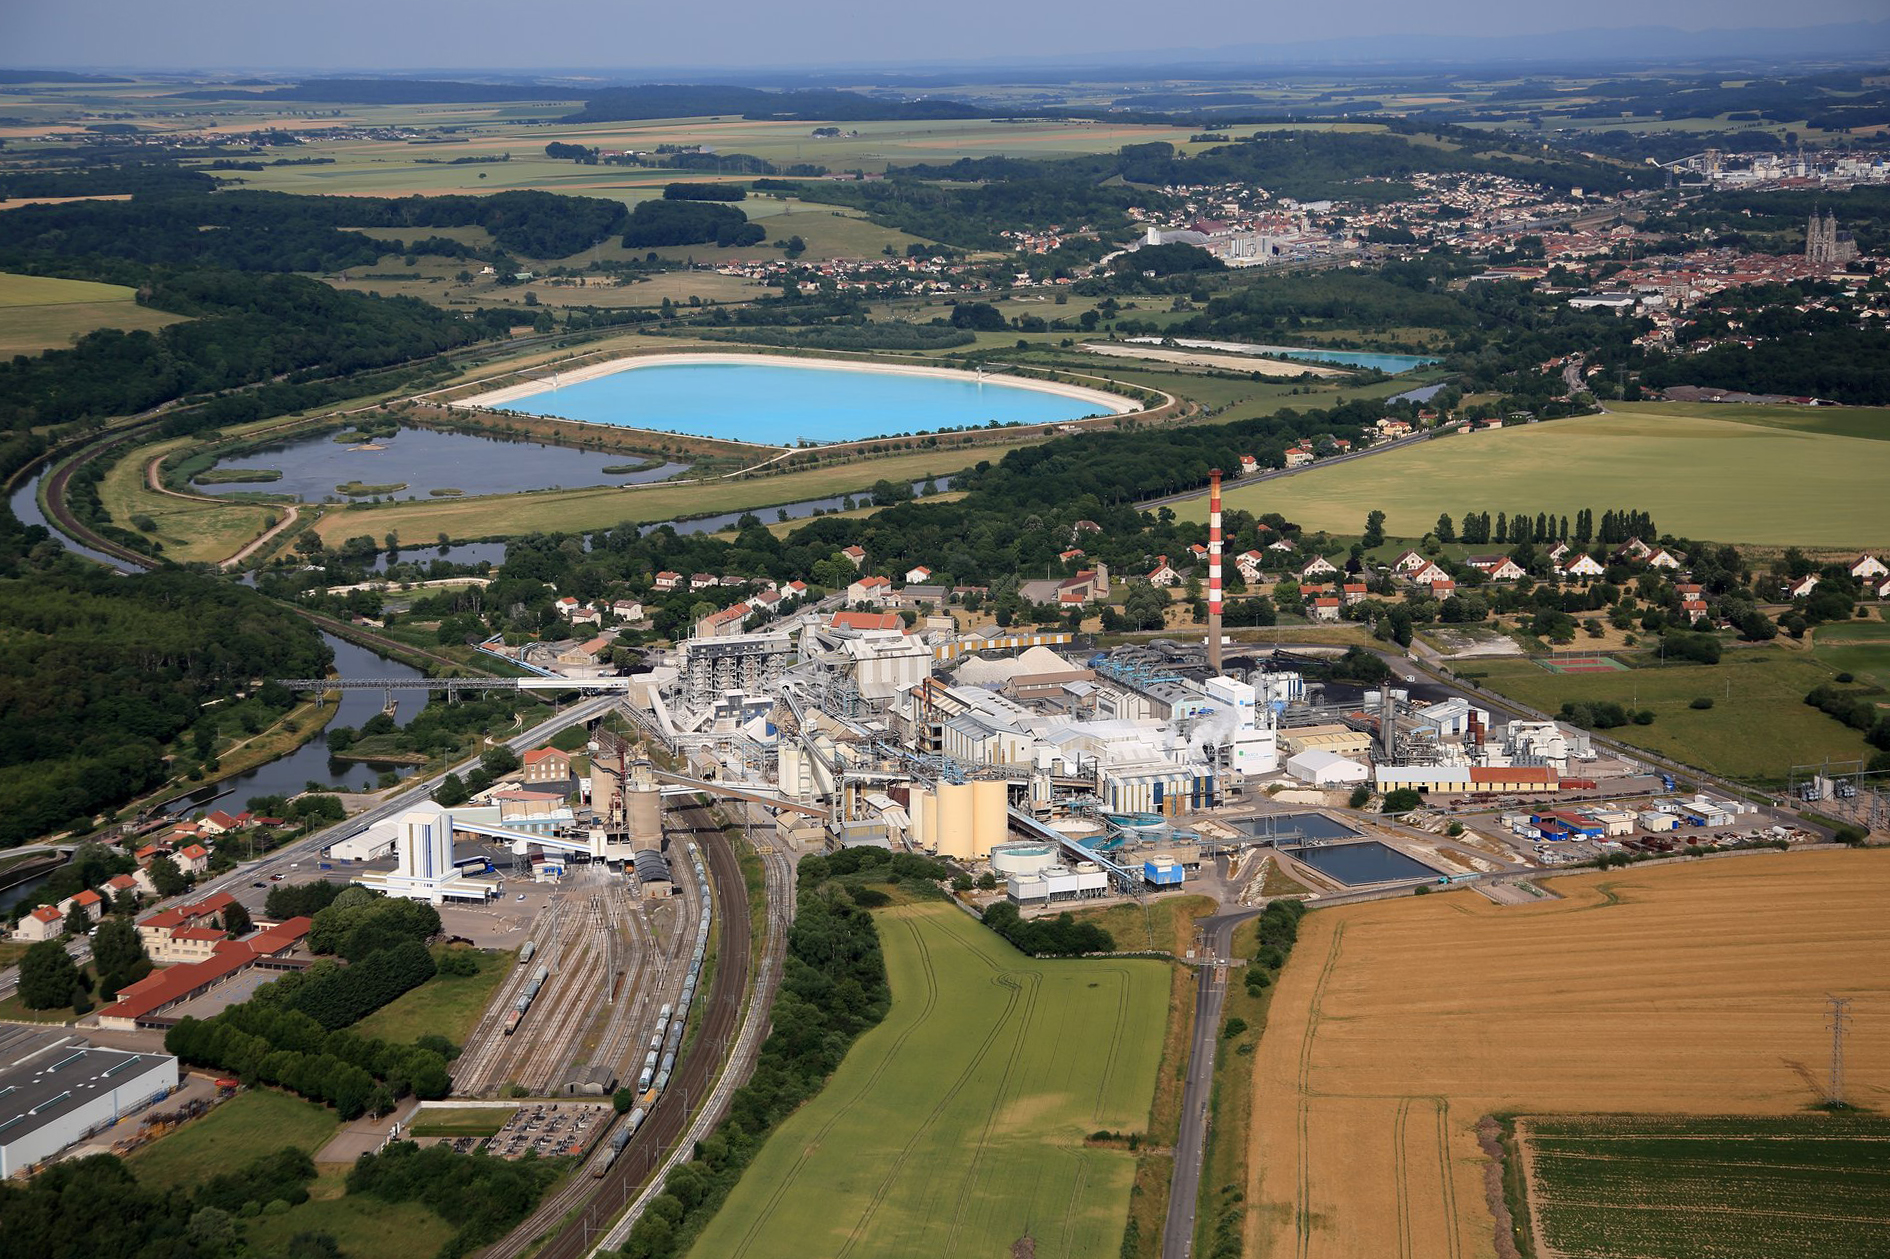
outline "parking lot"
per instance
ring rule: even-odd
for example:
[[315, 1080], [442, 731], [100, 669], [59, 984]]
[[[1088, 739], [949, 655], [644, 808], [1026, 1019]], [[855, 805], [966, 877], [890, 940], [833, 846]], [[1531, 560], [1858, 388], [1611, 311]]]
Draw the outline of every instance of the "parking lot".
[[541, 1103], [522, 1107], [487, 1143], [487, 1153], [507, 1159], [519, 1159], [529, 1152], [544, 1157], [580, 1153], [612, 1113], [610, 1105], [581, 1103]]

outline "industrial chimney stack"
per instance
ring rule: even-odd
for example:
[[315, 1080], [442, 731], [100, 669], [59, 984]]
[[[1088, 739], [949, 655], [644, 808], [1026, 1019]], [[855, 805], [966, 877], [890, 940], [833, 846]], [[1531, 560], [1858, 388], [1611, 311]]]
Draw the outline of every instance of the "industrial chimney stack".
[[1221, 470], [1213, 469], [1210, 473], [1208, 632], [1207, 660], [1211, 676], [1223, 676], [1222, 651], [1222, 539]]

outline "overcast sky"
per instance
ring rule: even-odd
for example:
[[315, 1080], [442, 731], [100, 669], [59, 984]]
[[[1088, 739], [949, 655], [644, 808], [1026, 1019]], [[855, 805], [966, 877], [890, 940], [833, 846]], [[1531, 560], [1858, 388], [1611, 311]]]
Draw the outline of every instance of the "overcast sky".
[[1202, 0], [1180, 7], [1139, 0], [959, 0], [927, 6], [896, 0], [723, 0], [685, 4], [672, 0], [124, 0], [0, 0], [0, 65], [77, 67], [345, 69], [470, 67], [527, 71], [553, 67], [597, 67], [627, 78], [665, 67], [821, 67], [835, 65], [914, 66], [932, 61], [1126, 54], [1340, 38], [1364, 34], [1525, 35], [1581, 28], [1664, 25], [1690, 30], [1790, 26], [1884, 19], [1890, 10], [1879, 0], [1591, 0], [1581, 7], [1527, 0], [1354, 0], [1339, 4], [1284, 3], [1279, 0]]

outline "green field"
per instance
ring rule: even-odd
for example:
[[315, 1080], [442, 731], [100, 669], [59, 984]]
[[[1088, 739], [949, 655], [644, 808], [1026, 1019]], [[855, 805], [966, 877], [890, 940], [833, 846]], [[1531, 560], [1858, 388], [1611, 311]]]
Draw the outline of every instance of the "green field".
[[83, 334], [102, 328], [155, 330], [182, 318], [137, 305], [133, 288], [96, 282], [0, 273], [0, 358], [66, 347]]
[[407, 1130], [407, 1135], [415, 1138], [475, 1136], [488, 1137], [497, 1133], [516, 1112], [516, 1106], [463, 1108], [424, 1108]]
[[[1890, 514], [1882, 510], [1882, 487], [1890, 481], [1890, 442], [1682, 414], [1674, 408], [1649, 406], [1627, 414], [1586, 417], [1445, 437], [1404, 449], [1226, 492], [1226, 508], [1280, 512], [1310, 530], [1356, 532], [1371, 509], [1385, 510], [1389, 534], [1415, 538], [1430, 530], [1440, 512], [1529, 508], [1573, 516], [1580, 509], [1639, 508], [1651, 511], [1662, 532], [1723, 542], [1861, 548], [1890, 541]], [[1206, 519], [1204, 496], [1177, 509], [1184, 519]], [[1890, 411], [1859, 411], [1851, 418], [1890, 425]]]
[[436, 1254], [455, 1232], [455, 1226], [427, 1206], [417, 1202], [390, 1203], [367, 1194], [344, 1195], [345, 1168], [326, 1168], [310, 1186], [311, 1200], [279, 1215], [261, 1215], [243, 1222], [244, 1235], [258, 1254], [283, 1254], [291, 1240], [301, 1233], [325, 1233], [333, 1236], [347, 1259], [423, 1259]]
[[[1135, 1157], [1124, 1149], [1087, 1147], [1083, 1138], [1096, 1130], [1142, 1131], [1148, 1120], [1169, 995], [1168, 967], [1143, 961], [1039, 961], [1023, 957], [951, 906], [916, 905], [877, 916], [895, 1000], [888, 1018], [856, 1042], [827, 1087], [772, 1135], [691, 1252], [703, 1259], [797, 1259], [809, 1255], [963, 1255], [1085, 1259], [1117, 1253], [1127, 1215]], [[1028, 1236], [1035, 1250], [1012, 1249]]]
[[228, 1170], [291, 1145], [315, 1156], [340, 1127], [335, 1111], [284, 1093], [261, 1089], [245, 1092], [217, 1106], [207, 1115], [186, 1125], [130, 1155], [131, 1168], [142, 1183], [162, 1187], [176, 1187], [196, 1184], [217, 1170]]
[[1787, 1117], [1558, 1116], [1521, 1121], [1532, 1166], [1530, 1191], [1540, 1242], [1564, 1259], [1610, 1259], [1630, 1255], [1680, 1259], [1772, 1259], [1786, 1255], [1815, 1255], [1822, 1259], [1862, 1259], [1890, 1254], [1890, 1120], [1880, 1116], [1807, 1115]]
[[404, 1045], [429, 1032], [441, 1034], [461, 1046], [493, 993], [515, 965], [514, 953], [463, 949], [477, 960], [480, 972], [472, 976], [437, 975], [357, 1022], [352, 1031]]
[[1867, 620], [1821, 626], [1814, 631], [1814, 656], [1835, 671], [1852, 673], [1859, 681], [1890, 689], [1890, 624], [1880, 620]]
[[[1527, 660], [1498, 657], [1465, 665], [1485, 687], [1552, 714], [1566, 701], [1612, 700], [1634, 709], [1651, 709], [1657, 716], [1652, 726], [1627, 725], [1602, 732], [1605, 736], [1720, 774], [1757, 781], [1783, 780], [1791, 765], [1824, 759], [1853, 760], [1871, 754], [1860, 733], [1802, 702], [1806, 692], [1831, 681], [1835, 670], [1823, 658], [1779, 646], [1727, 649], [1719, 666], [1681, 665], [1604, 673], [1554, 674]], [[1714, 706], [1703, 710], [1689, 707], [1694, 698], [1711, 698]]]

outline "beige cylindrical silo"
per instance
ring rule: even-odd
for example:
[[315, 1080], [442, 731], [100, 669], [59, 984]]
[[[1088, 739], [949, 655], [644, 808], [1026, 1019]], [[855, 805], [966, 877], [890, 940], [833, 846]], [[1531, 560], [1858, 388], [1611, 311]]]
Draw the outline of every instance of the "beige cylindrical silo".
[[1008, 837], [1008, 813], [1007, 784], [1001, 780], [979, 780], [970, 785], [973, 795], [973, 857], [984, 858], [992, 848], [1005, 842]]
[[654, 783], [633, 782], [624, 793], [626, 822], [632, 851], [661, 850], [662, 844], [661, 793]]
[[964, 860], [975, 857], [974, 803], [973, 788], [968, 784], [940, 783], [937, 789], [935, 811], [937, 852], [941, 856]]

